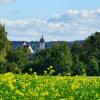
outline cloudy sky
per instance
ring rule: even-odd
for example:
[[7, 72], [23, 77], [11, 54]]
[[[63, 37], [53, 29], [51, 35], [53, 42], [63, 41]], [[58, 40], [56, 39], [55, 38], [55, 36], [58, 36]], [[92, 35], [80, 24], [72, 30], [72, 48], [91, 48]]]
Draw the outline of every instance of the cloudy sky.
[[84, 39], [93, 33], [97, 31], [100, 31], [100, 0], [0, 0], [0, 23], [1, 23], [5, 24], [7, 32], [8, 32], [8, 38], [11, 40], [16, 40], [35, 41], [39, 40], [42, 34], [43, 34], [46, 41], [52, 41], [63, 40], [68, 41], [79, 40]]

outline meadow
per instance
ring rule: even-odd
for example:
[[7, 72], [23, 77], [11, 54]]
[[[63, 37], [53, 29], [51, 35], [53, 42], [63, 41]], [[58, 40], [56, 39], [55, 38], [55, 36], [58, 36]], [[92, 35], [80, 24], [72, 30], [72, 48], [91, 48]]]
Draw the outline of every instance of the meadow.
[[77, 76], [59, 76], [37, 76], [36, 73], [35, 73], [31, 75], [28, 74], [20, 75], [9, 73], [5, 73], [7, 74], [1, 74], [0, 77], [0, 100], [100, 100], [100, 78], [95, 77]]

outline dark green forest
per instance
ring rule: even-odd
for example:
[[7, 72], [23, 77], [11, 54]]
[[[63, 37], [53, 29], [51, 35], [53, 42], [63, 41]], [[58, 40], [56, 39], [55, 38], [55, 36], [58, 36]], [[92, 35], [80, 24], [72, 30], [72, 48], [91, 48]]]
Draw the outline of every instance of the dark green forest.
[[53, 66], [53, 70], [56, 71], [52, 74], [55, 75], [59, 75], [57, 74], [66, 75], [73, 75], [71, 76], [77, 75], [98, 76], [100, 75], [100, 32], [96, 32], [94, 33], [90, 36], [85, 39], [83, 43], [79, 43], [78, 41], [73, 42], [70, 48], [66, 42], [61, 43], [57, 42], [55, 43], [51, 46], [43, 50], [40, 50], [35, 53], [36, 54], [31, 54], [28, 48], [23, 47], [19, 47], [15, 49], [12, 49], [12, 43], [8, 40], [7, 35], [7, 33], [4, 25], [0, 24], [0, 73], [3, 74], [1, 73], [11, 72], [16, 74], [23, 73], [27, 73], [31, 74], [31, 73], [35, 72], [39, 75], [43, 75], [44, 74], [44, 70], [45, 72], [49, 66]]

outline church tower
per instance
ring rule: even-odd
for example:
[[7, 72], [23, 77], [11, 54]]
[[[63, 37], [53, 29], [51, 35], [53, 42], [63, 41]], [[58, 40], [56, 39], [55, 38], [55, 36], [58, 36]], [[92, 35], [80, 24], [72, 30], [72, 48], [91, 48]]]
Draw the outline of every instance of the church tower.
[[40, 39], [39, 46], [40, 50], [45, 49], [45, 39], [43, 38], [43, 34], [42, 37]]

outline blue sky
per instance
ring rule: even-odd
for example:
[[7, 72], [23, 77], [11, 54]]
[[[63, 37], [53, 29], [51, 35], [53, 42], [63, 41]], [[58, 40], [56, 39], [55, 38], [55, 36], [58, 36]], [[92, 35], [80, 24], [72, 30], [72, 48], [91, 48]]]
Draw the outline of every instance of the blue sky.
[[40, 35], [43, 34], [47, 41], [55, 40], [66, 40], [70, 41], [84, 39], [91, 34], [96, 31], [99, 31], [100, 27], [98, 26], [100, 17], [100, 0], [0, 0], [0, 22], [4, 24], [5, 24], [6, 28], [8, 32], [8, 38], [11, 40], [29, 40], [27, 41], [36, 40], [40, 40], [38, 39], [42, 36]]
[[[12, 19], [30, 18], [34, 17], [37, 18], [42, 18], [40, 17], [44, 18], [49, 17], [57, 13], [59, 13], [65, 10], [70, 9], [76, 9], [80, 10], [87, 9], [92, 10], [100, 7], [100, 1], [98, 0], [16, 0], [13, 2], [8, 2], [10, 3], [5, 2], [1, 2], [0, 5], [0, 11], [1, 15], [0, 13], [1, 16], [0, 17]], [[0, 0], [3, 1], [12, 1], [10, 0]]]

